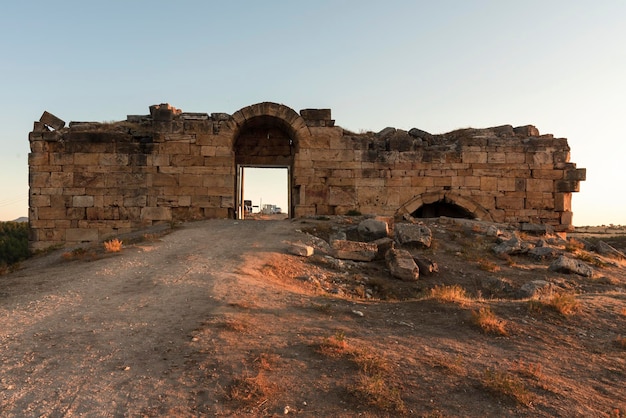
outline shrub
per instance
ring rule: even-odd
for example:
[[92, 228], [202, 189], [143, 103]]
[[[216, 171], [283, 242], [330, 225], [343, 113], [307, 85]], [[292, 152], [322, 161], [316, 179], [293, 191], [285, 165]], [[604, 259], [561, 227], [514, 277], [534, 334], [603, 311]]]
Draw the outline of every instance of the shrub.
[[361, 212], [357, 210], [351, 209], [346, 212], [346, 216], [360, 216], [362, 215]]
[[6, 266], [14, 264], [30, 256], [30, 252], [28, 248], [28, 240], [29, 228], [28, 223], [8, 222], [0, 222], [0, 266], [4, 265]]
[[104, 242], [104, 247], [106, 252], [120, 252], [122, 249], [123, 242], [118, 239], [114, 239], [109, 241]]

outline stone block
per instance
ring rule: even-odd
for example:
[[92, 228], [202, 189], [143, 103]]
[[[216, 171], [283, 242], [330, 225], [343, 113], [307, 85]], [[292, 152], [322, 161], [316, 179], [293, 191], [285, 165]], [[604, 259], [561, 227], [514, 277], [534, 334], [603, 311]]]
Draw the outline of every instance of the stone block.
[[140, 217], [142, 221], [168, 221], [172, 219], [171, 214], [171, 208], [167, 207], [145, 207], [141, 209]]
[[426, 225], [420, 224], [397, 223], [394, 227], [395, 240], [401, 245], [419, 246], [429, 248], [432, 240], [432, 232]]
[[42, 115], [38, 121], [56, 130], [61, 129], [65, 126], [65, 122], [59, 118], [52, 114], [46, 111], [44, 111]]
[[95, 166], [99, 165], [100, 153], [74, 153], [74, 164], [77, 165]]
[[359, 223], [357, 229], [360, 239], [367, 242], [374, 241], [378, 240], [378, 239], [387, 237], [389, 232], [389, 228], [387, 222], [381, 220], [373, 219], [365, 219]]
[[415, 281], [419, 279], [419, 268], [411, 255], [408, 251], [400, 249], [391, 249], [386, 253], [385, 258], [386, 264], [390, 271], [392, 276], [404, 281]]
[[478, 188], [482, 191], [492, 191], [494, 192], [498, 190], [498, 177], [481, 177], [480, 180], [480, 188]]
[[556, 182], [556, 191], [559, 193], [564, 193], [579, 192], [580, 188], [580, 184], [579, 181], [572, 181], [562, 180]]
[[73, 196], [72, 201], [72, 206], [75, 207], [81, 208], [92, 207], [94, 206], [94, 197], [92, 196]]
[[572, 205], [571, 206], [572, 198], [571, 193], [556, 193], [554, 201], [554, 210], [558, 212], [571, 211]]
[[538, 179], [530, 178], [532, 179], [526, 179], [526, 190], [530, 192], [554, 192], [554, 180]]
[[53, 187], [63, 188], [64, 187], [73, 187], [73, 174], [75, 173], [69, 172], [52, 172], [50, 175], [50, 186]]
[[66, 242], [75, 242], [73, 243], [82, 242], [91, 242], [99, 240], [99, 234], [97, 229], [75, 228], [70, 228], [66, 230], [65, 237]]
[[565, 173], [565, 180], [572, 181], [585, 181], [586, 179], [586, 169], [577, 169], [573, 170], [566, 170]]
[[503, 197], [496, 197], [496, 209], [514, 209], [512, 210], [520, 209], [518, 210], [524, 209], [524, 199], [515, 197]]
[[329, 205], [338, 206], [355, 206], [357, 202], [356, 195], [354, 187], [330, 187], [329, 192], [328, 201]]
[[467, 163], [473, 164], [474, 163], [487, 163], [488, 159], [488, 154], [487, 152], [475, 151], [465, 151], [463, 152], [462, 153], [462, 162]]
[[126, 207], [142, 207], [146, 206], [147, 202], [147, 199], [145, 195], [141, 196], [127, 197], [124, 197], [123, 201], [123, 205]]
[[344, 259], [356, 261], [372, 261], [376, 257], [378, 250], [376, 244], [342, 240], [333, 240], [331, 243], [331, 248], [335, 257], [340, 259]]
[[129, 161], [129, 154], [109, 153], [103, 153], [99, 155], [99, 165], [106, 166], [124, 166], [128, 165]]
[[32, 152], [28, 154], [28, 162], [29, 166], [39, 166], [48, 165], [49, 163], [49, 155], [48, 153], [40, 152], [34, 153], [36, 152]]

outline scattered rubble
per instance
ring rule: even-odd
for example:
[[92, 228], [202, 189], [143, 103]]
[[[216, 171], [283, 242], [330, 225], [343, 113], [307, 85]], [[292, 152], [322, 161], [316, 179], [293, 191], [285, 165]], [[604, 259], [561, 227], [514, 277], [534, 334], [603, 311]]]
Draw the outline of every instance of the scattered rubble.
[[[554, 273], [573, 274], [583, 277], [595, 277], [596, 273], [589, 263], [599, 266], [620, 266], [624, 256], [622, 252], [601, 241], [567, 240], [560, 236], [551, 234], [539, 235], [519, 231], [513, 226], [482, 221], [442, 217], [428, 220], [407, 219], [407, 223], [390, 224], [377, 218], [358, 217], [354, 218], [338, 216], [318, 221], [302, 220], [312, 225], [303, 229], [303, 239], [289, 248], [291, 254], [307, 257], [309, 262], [325, 269], [327, 273], [307, 276], [307, 281], [327, 293], [338, 295], [351, 295], [358, 298], [384, 297], [385, 280], [399, 279], [414, 287], [413, 292], [446, 282], [454, 283], [454, 277], [447, 274], [451, 267], [446, 263], [442, 266], [436, 248], [446, 251], [453, 251], [460, 256], [459, 263], [466, 263], [469, 267], [453, 267], [463, 280], [473, 280], [475, 284], [474, 294], [481, 296], [507, 298], [535, 298], [555, 290], [572, 290], [581, 285], [572, 282], [573, 278], [554, 277]], [[515, 268], [537, 272], [534, 280], [519, 282], [496, 274], [504, 268]], [[370, 240], [384, 232], [385, 237]], [[492, 260], [488, 259], [490, 249]]]

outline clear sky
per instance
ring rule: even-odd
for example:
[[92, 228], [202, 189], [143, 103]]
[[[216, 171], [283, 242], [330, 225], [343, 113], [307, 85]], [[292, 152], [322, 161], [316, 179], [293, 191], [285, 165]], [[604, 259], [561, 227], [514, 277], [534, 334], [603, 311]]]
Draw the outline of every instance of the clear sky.
[[234, 112], [246, 106], [267, 100], [282, 103], [298, 111], [303, 108], [331, 108], [337, 124], [353, 131], [380, 130], [388, 126], [404, 129], [415, 127], [435, 134], [460, 128], [534, 124], [541, 132], [569, 139], [572, 161], [587, 169], [587, 179], [573, 199], [574, 225], [626, 224], [626, 131], [622, 126], [626, 112], [626, 0], [424, 1], [321, 0], [304, 2], [291, 0], [241, 1], [33, 1], [3, 2], [0, 19], [0, 221], [27, 215], [29, 131], [45, 109], [66, 121], [108, 121], [125, 119], [127, 114], [147, 114], [149, 105], [167, 102], [188, 112]]

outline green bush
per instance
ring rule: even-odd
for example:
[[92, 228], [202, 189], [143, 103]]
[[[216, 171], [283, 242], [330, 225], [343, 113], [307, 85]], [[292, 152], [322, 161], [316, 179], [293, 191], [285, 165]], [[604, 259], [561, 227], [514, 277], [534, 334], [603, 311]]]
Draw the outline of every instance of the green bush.
[[0, 222], [0, 266], [5, 265], [11, 265], [30, 256], [30, 252], [28, 246], [28, 238], [29, 230], [28, 223], [6, 222]]

